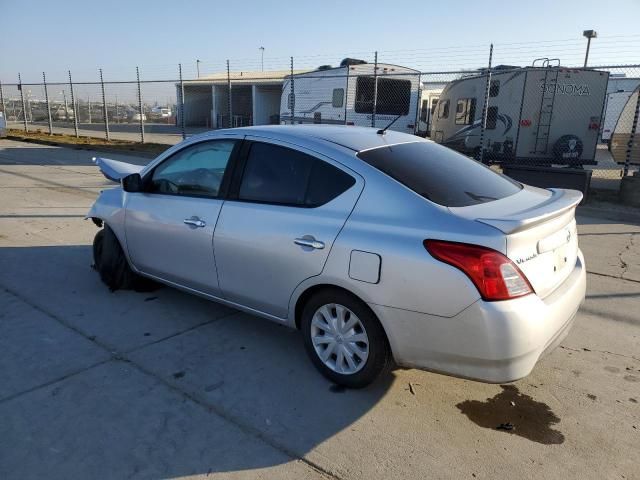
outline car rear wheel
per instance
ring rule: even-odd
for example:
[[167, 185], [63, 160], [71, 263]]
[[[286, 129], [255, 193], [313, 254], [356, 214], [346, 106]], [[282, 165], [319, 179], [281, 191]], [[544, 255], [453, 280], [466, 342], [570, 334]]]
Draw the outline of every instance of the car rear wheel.
[[317, 369], [327, 378], [337, 384], [353, 388], [362, 388], [374, 381], [386, 368], [390, 363], [390, 351], [384, 330], [371, 310], [362, 302], [342, 290], [326, 290], [314, 295], [306, 304], [302, 314], [301, 327], [307, 352]]

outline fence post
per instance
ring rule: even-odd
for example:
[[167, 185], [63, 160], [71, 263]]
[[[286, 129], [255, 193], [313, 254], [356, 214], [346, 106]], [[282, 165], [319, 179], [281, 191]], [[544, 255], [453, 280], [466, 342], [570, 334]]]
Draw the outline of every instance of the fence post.
[[291, 114], [291, 124], [293, 125], [295, 122], [295, 97], [294, 74], [294, 62], [293, 57], [290, 57], [290, 73], [291, 77], [290, 86], [290, 92], [291, 100], [290, 104]]
[[48, 89], [46, 81], [46, 76], [44, 71], [43, 74], [43, 82], [45, 98], [47, 111], [49, 135], [52, 135], [53, 131], [52, 130], [52, 119], [49, 98], [48, 93]]
[[378, 53], [376, 50], [373, 60], [373, 106], [371, 109], [371, 127], [376, 128], [376, 111], [378, 108]]
[[626, 177], [628, 173], [631, 156], [635, 137], [637, 130], [639, 118], [640, 110], [640, 89], [638, 89], [634, 116], [631, 130], [627, 146], [623, 175], [621, 176]]
[[99, 72], [101, 87], [102, 100], [103, 114], [103, 119], [105, 131], [105, 137], [107, 141], [110, 141], [110, 136], [108, 118], [108, 110], [106, 100], [105, 90], [102, 70], [100, 67]]
[[232, 88], [230, 76], [230, 67], [229, 60], [226, 61], [227, 72], [227, 76], [228, 98], [228, 128], [232, 128]]
[[[74, 126], [75, 134], [76, 138], [79, 138], [78, 123], [78, 113], [77, 109], [75, 105], [75, 96], [72, 79], [71, 73], [70, 69], [68, 72], [70, 89], [71, 99], [71, 104], [73, 109], [74, 115], [73, 114], [74, 120]], [[65, 113], [68, 119], [68, 108]]]
[[145, 143], [144, 124], [144, 118], [142, 102], [141, 91], [140, 77], [139, 72], [139, 67], [136, 65], [137, 85], [138, 98], [139, 116], [139, 125], [140, 129], [141, 143]]
[[416, 112], [414, 124], [414, 135], [418, 134], [419, 128], [419, 124], [421, 112], [421, 94], [422, 90], [421, 79], [421, 71], [418, 75], [418, 90], [416, 104]]
[[181, 128], [182, 140], [186, 139], [185, 123], [184, 112], [184, 87], [181, 62], [179, 64], [179, 71], [180, 93], [180, 102], [179, 107]]
[[346, 68], [347, 69], [345, 91], [343, 100], [344, 104], [344, 125], [347, 125], [347, 106], [349, 87], [349, 83], [350, 65], [347, 65]]
[[[490, 46], [486, 84], [485, 87], [485, 94], [483, 104], [481, 127], [480, 136], [480, 143], [479, 150], [478, 161], [483, 162], [484, 158], [484, 137], [486, 126], [488, 112], [489, 96], [490, 92], [491, 72], [492, 65], [493, 43]], [[473, 122], [473, 119], [470, 120]]]
[[26, 107], [24, 98], [23, 89], [21, 78], [21, 74], [19, 72], [18, 74], [18, 78], [19, 88], [21, 99], [23, 115], [23, 119], [24, 131], [28, 132], [27, 118], [26, 113]]
[[8, 121], [5, 103], [4, 98], [3, 90], [2, 88], [2, 84], [0, 81], [0, 106], [1, 104], [3, 114], [5, 118], [5, 121]]

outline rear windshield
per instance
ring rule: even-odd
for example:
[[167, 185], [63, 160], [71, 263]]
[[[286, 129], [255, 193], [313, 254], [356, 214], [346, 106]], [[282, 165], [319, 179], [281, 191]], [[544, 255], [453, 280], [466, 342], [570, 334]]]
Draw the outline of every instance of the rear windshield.
[[449, 207], [460, 207], [489, 202], [515, 194], [522, 188], [520, 184], [463, 155], [431, 142], [413, 142], [364, 151], [357, 154], [359, 158], [388, 175], [425, 198], [438, 204]]

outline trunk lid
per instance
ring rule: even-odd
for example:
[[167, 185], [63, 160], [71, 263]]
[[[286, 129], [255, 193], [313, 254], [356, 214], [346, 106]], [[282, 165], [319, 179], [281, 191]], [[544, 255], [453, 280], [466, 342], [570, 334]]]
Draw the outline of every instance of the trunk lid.
[[106, 158], [94, 157], [93, 160], [106, 178], [115, 182], [119, 182], [124, 177], [131, 174], [140, 172], [144, 167], [144, 166], [127, 163]]
[[450, 207], [449, 210], [455, 215], [482, 223], [500, 230], [505, 236], [505, 255], [515, 263], [525, 275], [538, 295], [543, 298], [549, 294], [569, 276], [575, 265], [578, 253], [578, 243], [575, 216], [575, 209], [583, 195], [577, 191], [562, 189], [541, 189], [524, 185], [522, 190], [516, 194], [499, 200], [465, 207]]

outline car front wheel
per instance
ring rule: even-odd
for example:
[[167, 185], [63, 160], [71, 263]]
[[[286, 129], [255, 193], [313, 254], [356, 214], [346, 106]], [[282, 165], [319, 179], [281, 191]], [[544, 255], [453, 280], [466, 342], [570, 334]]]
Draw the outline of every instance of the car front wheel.
[[314, 295], [307, 303], [302, 313], [301, 327], [307, 352], [317, 369], [326, 377], [337, 384], [353, 388], [362, 388], [374, 381], [386, 368], [390, 362], [390, 351], [383, 328], [371, 310], [362, 302], [342, 290], [327, 290]]
[[109, 226], [105, 225], [103, 229], [97, 232], [93, 244], [93, 253], [94, 267], [100, 275], [102, 281], [108, 286], [111, 291], [122, 289], [131, 289], [142, 292], [151, 291], [156, 289], [160, 286], [155, 282], [151, 280], [140, 276], [133, 272], [128, 263], [127, 259], [118, 239], [113, 231]]

